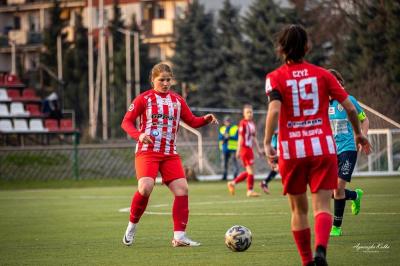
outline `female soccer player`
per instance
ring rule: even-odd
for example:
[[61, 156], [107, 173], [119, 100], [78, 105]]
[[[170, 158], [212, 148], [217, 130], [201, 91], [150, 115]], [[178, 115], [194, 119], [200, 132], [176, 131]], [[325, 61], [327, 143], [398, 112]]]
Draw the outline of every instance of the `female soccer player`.
[[[187, 237], [185, 231], [188, 220], [189, 209], [188, 204], [188, 185], [179, 155], [177, 154], [175, 142], [180, 120], [195, 128], [203, 126], [209, 123], [218, 124], [217, 120], [213, 114], [208, 114], [202, 117], [194, 116], [183, 98], [170, 90], [173, 79], [173, 72], [167, 64], [159, 63], [153, 67], [151, 74], [152, 88], [136, 97], [133, 101], [123, 119], [121, 127], [134, 139], [138, 142], [136, 146], [135, 163], [136, 174], [138, 181], [138, 189], [132, 199], [129, 222], [123, 238], [123, 244], [129, 246], [133, 244], [138, 222], [145, 210], [151, 193], [155, 184], [157, 173], [161, 173], [163, 183], [166, 184], [175, 197], [173, 204], [172, 211], [174, 234], [172, 241], [173, 247], [188, 246], [199, 246], [200, 243], [193, 241]], [[136, 129], [135, 124], [137, 117], [140, 117], [140, 126]]]
[[[337, 149], [338, 169], [338, 188], [334, 190], [334, 218], [330, 236], [342, 236], [342, 228], [341, 228], [346, 201], [347, 200], [352, 200], [352, 213], [357, 216], [360, 211], [360, 205], [363, 192], [361, 189], [350, 190], [346, 188], [346, 183], [351, 181], [352, 175], [357, 159], [357, 149], [352, 128], [346, 113], [341, 105], [335, 100], [331, 100], [329, 107], [329, 116]], [[352, 95], [348, 97], [356, 108], [358, 114], [358, 118], [361, 123], [361, 128], [364, 135], [367, 135], [369, 127], [369, 120], [361, 107], [357, 101]], [[334, 75], [342, 86], [344, 86], [344, 80], [341, 74], [337, 71], [333, 69], [328, 70]]]
[[233, 195], [235, 194], [235, 185], [238, 183], [244, 181], [247, 177], [247, 197], [257, 197], [261, 195], [253, 190], [254, 184], [254, 160], [253, 147], [255, 147], [260, 155], [263, 154], [256, 137], [256, 128], [253, 119], [253, 109], [251, 105], [246, 104], [243, 108], [243, 118], [239, 124], [239, 131], [238, 148], [236, 152], [236, 157], [241, 159], [242, 163], [246, 170], [238, 175], [233, 181], [227, 183], [229, 192]]
[[[362, 146], [366, 153], [370, 153], [370, 145], [367, 138], [362, 134], [356, 109], [349, 99], [348, 95], [329, 71], [311, 64], [303, 60], [308, 48], [308, 39], [306, 31], [299, 25], [291, 25], [284, 28], [280, 33], [278, 39], [278, 51], [284, 61], [283, 65], [266, 76], [266, 90], [269, 100], [269, 104], [266, 122], [264, 145], [269, 163], [274, 167], [277, 156], [276, 150], [271, 146], [272, 135], [279, 122], [278, 148], [279, 152], [279, 169], [282, 177], [283, 189], [283, 194], [288, 194], [289, 204], [291, 208], [291, 228], [303, 265], [327, 265], [326, 258], [326, 251], [332, 223], [332, 216], [330, 212], [330, 201], [333, 191], [337, 186], [337, 162], [336, 151], [328, 116], [329, 97], [338, 100], [346, 111], [354, 129], [356, 144]], [[307, 185], [309, 185], [312, 195], [312, 206], [314, 214], [315, 244], [315, 254], [313, 259], [311, 248], [311, 236], [308, 219]]]

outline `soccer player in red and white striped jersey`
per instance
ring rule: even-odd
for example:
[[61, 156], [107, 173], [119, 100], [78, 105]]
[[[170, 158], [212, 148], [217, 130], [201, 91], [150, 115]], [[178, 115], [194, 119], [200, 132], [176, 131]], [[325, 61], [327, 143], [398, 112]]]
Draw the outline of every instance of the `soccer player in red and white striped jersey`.
[[[163, 181], [175, 196], [172, 211], [174, 226], [174, 236], [172, 242], [173, 247], [184, 246], [199, 246], [199, 243], [188, 238], [185, 232], [189, 214], [188, 201], [188, 185], [179, 155], [177, 153], [175, 144], [180, 120], [192, 127], [197, 128], [210, 123], [218, 124], [217, 120], [213, 114], [208, 114], [202, 117], [196, 117], [190, 110], [186, 102], [181, 96], [170, 90], [173, 79], [172, 69], [166, 64], [161, 63], [154, 66], [151, 73], [152, 88], [136, 97], [128, 109], [121, 126], [130, 136], [138, 142], [136, 146], [135, 163], [136, 174], [138, 181], [138, 190], [132, 199], [129, 223], [123, 238], [123, 243], [128, 246], [133, 244], [137, 224], [145, 210], [157, 176], [160, 171]], [[138, 117], [141, 125], [136, 129], [135, 122]]]
[[[304, 265], [326, 265], [326, 250], [332, 223], [332, 217], [330, 209], [330, 202], [333, 190], [337, 187], [337, 168], [336, 149], [332, 134], [328, 115], [329, 97], [338, 100], [345, 109], [354, 129], [356, 142], [363, 146], [365, 152], [370, 153], [370, 145], [367, 138], [362, 134], [355, 107], [350, 101], [346, 92], [331, 73], [324, 69], [311, 64], [303, 60], [308, 48], [308, 39], [306, 31], [300, 25], [289, 25], [282, 30], [278, 38], [278, 51], [286, 63], [266, 76], [266, 90], [269, 100], [264, 142], [265, 152], [269, 162], [273, 167], [276, 162], [277, 153], [271, 145], [272, 136], [279, 122], [278, 155], [279, 165], [283, 186], [283, 193], [288, 195], [292, 214], [291, 227], [296, 244]], [[315, 255], [313, 259], [311, 248], [311, 235], [308, 220], [307, 184], [310, 186], [315, 223]]]
[[230, 182], [227, 183], [229, 192], [233, 195], [235, 194], [235, 185], [247, 179], [247, 191], [246, 195], [249, 197], [257, 197], [261, 195], [253, 190], [254, 186], [254, 157], [253, 148], [256, 148], [258, 153], [261, 154], [263, 153], [258, 143], [256, 136], [256, 128], [255, 124], [253, 120], [253, 109], [251, 105], [247, 104], [243, 108], [243, 118], [239, 124], [239, 131], [238, 148], [236, 152], [236, 157], [241, 159], [242, 163], [246, 170], [240, 174]]

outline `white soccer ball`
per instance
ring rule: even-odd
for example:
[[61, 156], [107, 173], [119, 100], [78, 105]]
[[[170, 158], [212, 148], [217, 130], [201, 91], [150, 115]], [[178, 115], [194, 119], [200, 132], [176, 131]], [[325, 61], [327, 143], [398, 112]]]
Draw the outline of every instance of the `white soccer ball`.
[[247, 250], [250, 246], [252, 242], [252, 234], [250, 230], [244, 226], [239, 225], [235, 225], [228, 229], [228, 230], [225, 234], [225, 245], [230, 249], [233, 251], [237, 252], [241, 252]]

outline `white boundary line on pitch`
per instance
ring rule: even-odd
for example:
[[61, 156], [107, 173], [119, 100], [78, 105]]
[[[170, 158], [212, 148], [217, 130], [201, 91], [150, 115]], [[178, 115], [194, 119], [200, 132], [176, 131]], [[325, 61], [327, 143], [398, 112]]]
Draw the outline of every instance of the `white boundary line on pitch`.
[[[290, 215], [290, 214], [289, 210], [288, 212], [271, 212], [251, 213], [206, 213], [198, 212], [190, 213], [190, 216], [242, 216], [271, 215]], [[163, 212], [149, 211], [145, 211], [145, 214], [150, 215], [168, 215], [168, 216], [172, 215], [171, 212]], [[364, 212], [361, 214], [366, 215], [400, 215], [400, 213], [372, 213]], [[123, 209], [119, 209], [119, 212], [130, 212], [130, 208], [121, 208]]]

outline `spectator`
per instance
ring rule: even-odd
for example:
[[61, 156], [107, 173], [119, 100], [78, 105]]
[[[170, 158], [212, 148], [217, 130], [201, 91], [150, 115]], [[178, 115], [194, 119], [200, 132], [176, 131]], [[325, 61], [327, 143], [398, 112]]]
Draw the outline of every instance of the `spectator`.
[[234, 167], [234, 171], [233, 178], [237, 177], [239, 170], [238, 163], [235, 156], [237, 148], [238, 136], [238, 126], [232, 123], [232, 119], [228, 116], [224, 117], [223, 125], [219, 129], [219, 137], [218, 135], [219, 143], [219, 148], [222, 153], [224, 162], [224, 169], [222, 177], [222, 180], [227, 180], [227, 178], [229, 163], [230, 158], [232, 158], [233, 165]]

